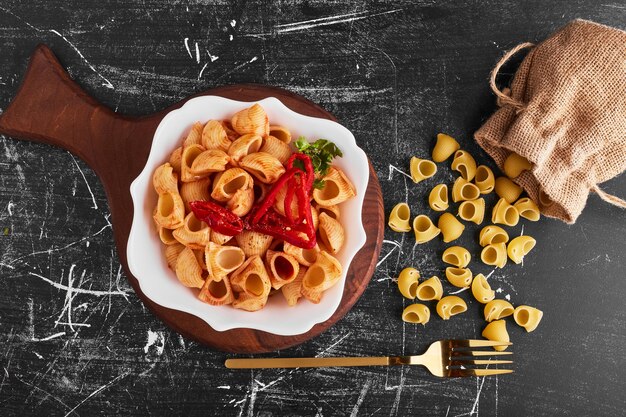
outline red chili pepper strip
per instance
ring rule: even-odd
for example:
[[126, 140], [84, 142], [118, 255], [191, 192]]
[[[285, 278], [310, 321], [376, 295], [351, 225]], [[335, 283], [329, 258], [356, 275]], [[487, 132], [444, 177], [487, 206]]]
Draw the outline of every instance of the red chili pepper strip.
[[296, 159], [300, 160], [303, 164], [305, 169], [304, 169], [307, 175], [307, 179], [306, 182], [308, 191], [312, 188], [315, 177], [314, 176], [314, 170], [311, 159], [308, 155], [301, 153], [294, 153], [288, 160], [286, 165], [287, 169], [293, 168], [293, 164]]
[[190, 206], [196, 217], [200, 220], [205, 222], [213, 230], [219, 233], [229, 236], [233, 236], [243, 231], [244, 224], [240, 218], [229, 210], [215, 203], [208, 201], [195, 201], [190, 202]]
[[254, 225], [258, 222], [261, 218], [275, 202], [276, 196], [281, 188], [296, 174], [301, 171], [297, 168], [291, 168], [285, 172], [273, 186], [266, 196], [262, 203], [251, 218], [250, 223]]

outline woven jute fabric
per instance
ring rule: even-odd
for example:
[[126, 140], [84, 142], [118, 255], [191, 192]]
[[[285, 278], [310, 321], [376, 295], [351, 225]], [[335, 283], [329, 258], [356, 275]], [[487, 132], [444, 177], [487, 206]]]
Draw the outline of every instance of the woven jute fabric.
[[[626, 208], [626, 202], [601, 190], [597, 185], [623, 172], [626, 168], [626, 32], [584, 20], [574, 20], [537, 46], [528, 43], [520, 45], [503, 57], [492, 73], [492, 88], [498, 97], [499, 108], [475, 134], [475, 139], [501, 168], [508, 155], [513, 152], [525, 157], [533, 164], [533, 168], [514, 179], [540, 207], [543, 214], [571, 223], [575, 222], [585, 206], [590, 190], [596, 192], [603, 200]], [[501, 65], [514, 53], [525, 48], [531, 48], [517, 70], [509, 89], [500, 92], [495, 85], [495, 77]]]

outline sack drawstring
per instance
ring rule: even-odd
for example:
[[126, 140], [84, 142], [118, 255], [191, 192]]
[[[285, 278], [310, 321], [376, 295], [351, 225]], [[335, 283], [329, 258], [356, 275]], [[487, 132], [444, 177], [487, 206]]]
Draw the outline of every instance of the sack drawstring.
[[525, 42], [508, 51], [498, 62], [491, 72], [490, 83], [489, 83], [492, 90], [498, 98], [498, 106], [509, 105], [520, 111], [525, 107], [524, 103], [514, 99], [510, 95], [510, 90], [505, 88], [504, 92], [499, 89], [496, 84], [496, 78], [501, 67], [514, 55], [518, 52], [523, 49], [529, 48], [534, 46], [534, 44], [529, 42]]
[[622, 208], [626, 208], [626, 201], [616, 196], [607, 193], [603, 191], [596, 185], [595, 185], [590, 189], [594, 192], [603, 200], [611, 204]]

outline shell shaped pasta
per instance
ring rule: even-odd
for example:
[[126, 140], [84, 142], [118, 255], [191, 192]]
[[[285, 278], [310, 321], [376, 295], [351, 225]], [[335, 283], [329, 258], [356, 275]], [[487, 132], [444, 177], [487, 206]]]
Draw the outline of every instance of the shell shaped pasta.
[[269, 127], [269, 135], [274, 137], [287, 144], [291, 143], [292, 137], [292, 136], [289, 130], [286, 127], [274, 125]]
[[245, 262], [245, 254], [241, 248], [234, 246], [224, 246], [211, 242], [205, 247], [205, 261], [211, 278], [218, 281], [237, 269]]
[[260, 151], [272, 155], [276, 158], [284, 165], [290, 157], [292, 153], [291, 149], [289, 144], [273, 136], [269, 135], [264, 139], [263, 144]]
[[234, 291], [238, 292], [242, 292], [252, 297], [267, 297], [271, 290], [271, 281], [265, 266], [262, 260], [258, 255], [254, 255], [246, 260], [244, 264], [233, 273], [230, 279], [230, 284]]
[[504, 243], [508, 242], [509, 238], [508, 234], [505, 230], [498, 226], [493, 225], [489, 225], [484, 227], [481, 231], [479, 235], [479, 244], [483, 247], [492, 244], [500, 243]]
[[185, 212], [184, 204], [178, 192], [174, 193], [168, 193], [159, 194], [156, 210], [154, 212], [153, 218], [157, 225], [169, 229], [175, 229], [181, 226], [184, 220]]
[[453, 154], [460, 149], [460, 145], [455, 139], [448, 135], [441, 133], [437, 134], [437, 140], [432, 152], [432, 158], [434, 162], [442, 162], [449, 158]]
[[176, 262], [175, 269], [176, 274], [180, 282], [187, 287], [194, 288], [202, 288], [205, 283], [206, 277], [203, 276], [203, 271], [192, 249], [186, 246], [180, 253]]
[[229, 140], [232, 142], [234, 141], [241, 136], [241, 135], [234, 130], [230, 121], [228, 120], [223, 120], [221, 123], [224, 130]]
[[507, 202], [507, 200], [501, 197], [492, 210], [492, 223], [508, 225], [509, 226], [514, 226], [518, 224], [519, 220], [519, 214], [516, 208]]
[[190, 212], [185, 218], [182, 226], [173, 231], [173, 237], [181, 243], [193, 249], [203, 249], [210, 241], [210, 228], [203, 222], [196, 218], [193, 212]]
[[474, 200], [464, 201], [459, 205], [458, 212], [459, 217], [464, 220], [472, 222], [476, 224], [480, 224], [483, 222], [485, 210], [485, 200], [482, 198]]
[[156, 226], [158, 227], [158, 231], [159, 237], [162, 243], [166, 245], [173, 245], [179, 243], [177, 239], [175, 238], [173, 234], [174, 230], [170, 229], [167, 229], [160, 226]]
[[317, 204], [324, 207], [337, 205], [355, 196], [356, 194], [356, 190], [353, 185], [343, 172], [342, 170], [331, 166], [327, 174], [321, 179], [324, 181], [324, 185], [322, 189], [314, 189], [313, 194], [314, 199]]
[[244, 170], [240, 168], [231, 168], [219, 174], [217, 174], [213, 182], [213, 186], [211, 196], [214, 199], [220, 202], [226, 202], [232, 198], [238, 190], [252, 188], [254, 182], [251, 176]]
[[536, 240], [530, 236], [526, 235], [522, 235], [517, 237], [513, 239], [508, 243], [507, 250], [508, 257], [516, 264], [520, 264], [525, 256], [533, 249], [536, 244]]
[[472, 282], [471, 286], [471, 290], [474, 297], [479, 303], [485, 304], [491, 301], [495, 298], [495, 292], [491, 288], [491, 287], [483, 274], [477, 274]]
[[450, 295], [440, 299], [436, 306], [436, 310], [439, 316], [444, 320], [449, 320], [453, 316], [467, 311], [467, 305], [463, 299], [457, 296]]
[[513, 203], [518, 199], [521, 194], [523, 190], [520, 186], [516, 184], [507, 177], [498, 177], [495, 181], [495, 191], [498, 196], [505, 199], [509, 204]]
[[333, 257], [325, 251], [320, 251], [317, 260], [308, 269], [303, 279], [302, 291], [306, 298], [306, 292], [313, 291], [325, 291], [337, 283], [341, 277], [342, 271], [342, 267], [338, 260]]
[[262, 145], [263, 140], [261, 136], [253, 134], [248, 134], [240, 137], [233, 142], [232, 143], [228, 150], [228, 154], [230, 157], [233, 165], [237, 166], [241, 160], [246, 156], [250, 154], [255, 153], [259, 151]]
[[234, 295], [228, 277], [218, 280], [208, 277], [198, 295], [199, 300], [214, 306], [226, 305], [234, 302]]
[[393, 208], [390, 214], [388, 224], [391, 229], [397, 232], [407, 232], [411, 230], [411, 225], [409, 224], [410, 218], [410, 209], [407, 203], [397, 203]]
[[235, 239], [238, 245], [243, 251], [246, 257], [259, 256], [264, 256], [271, 244], [273, 239], [271, 236], [261, 233], [248, 230], [245, 230], [235, 236]]
[[345, 232], [343, 227], [340, 222], [332, 218], [325, 213], [323, 213], [319, 218], [319, 227], [318, 231], [321, 242], [332, 254], [337, 254], [343, 246], [345, 239]]
[[[288, 187], [288, 184], [286, 184], [280, 188], [277, 193], [274, 205], [275, 210], [284, 216], [285, 214], [284, 203]], [[298, 199], [294, 197], [292, 201], [291, 210], [295, 219], [298, 215], [299, 209]]]
[[295, 280], [281, 287], [281, 291], [286, 301], [289, 306], [295, 306], [300, 298], [302, 297], [301, 291], [302, 285], [302, 280], [308, 268], [304, 267], [301, 267], [298, 274], [295, 279]]
[[211, 177], [207, 177], [196, 181], [182, 183], [180, 187], [180, 195], [183, 201], [185, 208], [186, 212], [191, 212], [191, 208], [189, 203], [193, 201], [208, 201], [210, 198]]
[[449, 207], [448, 192], [448, 188], [446, 184], [437, 184], [431, 191], [428, 197], [429, 205], [433, 210], [438, 211], [445, 211]]
[[[502, 342], [508, 343], [510, 340], [509, 335], [506, 329], [506, 322], [503, 320], [497, 320], [487, 324], [482, 333], [483, 337], [491, 341]], [[495, 346], [494, 350], [498, 351], [502, 351], [506, 350], [507, 346]]]
[[546, 192], [545, 192], [542, 188], [539, 193], [539, 198], [538, 196], [540, 207], [546, 208], [551, 206], [555, 203], [554, 202]]
[[443, 237], [443, 241], [447, 243], [452, 241], [460, 237], [463, 232], [465, 227], [455, 216], [450, 213], [443, 213], [439, 218], [438, 222], [438, 226], [441, 231]]
[[419, 283], [420, 273], [415, 268], [409, 267], [403, 269], [400, 273], [397, 280], [398, 288], [400, 292], [404, 297], [412, 300], [416, 298], [417, 294], [417, 290]]
[[241, 135], [248, 134], [257, 134], [263, 136], [269, 135], [269, 122], [268, 117], [263, 107], [257, 103], [250, 107], [242, 110], [233, 115], [231, 122], [233, 129]]
[[484, 264], [489, 265], [495, 266], [501, 268], [505, 266], [507, 262], [507, 251], [505, 243], [496, 243], [485, 246], [481, 252], [481, 259]]
[[317, 256], [320, 251], [319, 245], [317, 245], [311, 249], [304, 249], [291, 244], [287, 242], [284, 242], [283, 249], [284, 252], [294, 257], [300, 264], [308, 267], [312, 264], [317, 260]]
[[420, 324], [424, 325], [429, 322], [430, 318], [430, 310], [426, 305], [417, 303], [408, 306], [403, 310], [402, 315], [402, 320], [409, 323]]
[[476, 171], [477, 167], [475, 160], [467, 151], [461, 150], [457, 150], [454, 155], [454, 158], [451, 167], [452, 169], [457, 171], [461, 174], [462, 178], [467, 181], [471, 181], [475, 176]]
[[207, 266], [205, 260], [204, 254], [204, 250], [202, 249], [192, 249], [197, 261], [201, 268], [205, 271], [207, 270]]
[[432, 220], [428, 217], [424, 215], [418, 215], [413, 222], [413, 228], [417, 245], [418, 244], [422, 244], [427, 242], [433, 239], [441, 233], [441, 230], [433, 224]]
[[[312, 206], [310, 206], [311, 213], [311, 217], [314, 230], [317, 232], [319, 228], [319, 214], [316, 208]], [[334, 217], [330, 217], [333, 219], [334, 219]], [[283, 207], [284, 209], [284, 204]]]
[[219, 245], [223, 245], [228, 242], [234, 237], [231, 236], [222, 234], [213, 230], [212, 229], [210, 237], [210, 241], [214, 243]]
[[165, 256], [168, 267], [175, 272], [178, 258], [180, 254], [185, 248], [185, 246], [177, 242], [175, 244], [166, 246], [165, 251]]
[[523, 170], [531, 170], [532, 164], [526, 158], [516, 153], [511, 153], [505, 160], [503, 166], [503, 170], [506, 175], [510, 178], [515, 178], [519, 176]]
[[171, 153], [170, 157], [169, 162], [173, 169], [176, 174], [180, 175], [181, 170], [182, 154], [182, 147], [178, 147]]
[[533, 221], [538, 221], [540, 218], [540, 211], [538, 207], [530, 198], [526, 197], [518, 200], [514, 203], [514, 206], [518, 212], [520, 216], [528, 220]]
[[271, 184], [275, 182], [285, 173], [285, 169], [282, 163], [274, 156], [265, 152], [257, 152], [244, 156], [239, 163], [239, 165], [263, 183], [267, 184]]
[[190, 182], [208, 176], [209, 172], [204, 175], [196, 175], [192, 173], [192, 167], [194, 162], [205, 150], [204, 146], [197, 144], [193, 144], [183, 148], [181, 158], [181, 178], [180, 178], [182, 182]]
[[178, 177], [170, 163], [165, 163], [156, 169], [153, 175], [153, 186], [157, 194], [168, 193], [178, 193]]
[[488, 167], [484, 165], [481, 165], [477, 167], [474, 179], [474, 183], [478, 188], [481, 194], [486, 194], [490, 193], [494, 190], [495, 184], [495, 178], [492, 170]]
[[233, 300], [232, 305], [234, 308], [243, 310], [251, 312], [258, 311], [264, 308], [268, 300], [268, 297], [256, 297], [250, 296], [244, 293], [239, 293], [237, 298]]
[[505, 318], [514, 314], [514, 309], [512, 305], [508, 301], [501, 299], [494, 299], [486, 304], [484, 308], [484, 316], [486, 321], [489, 322]]
[[442, 259], [444, 263], [450, 264], [455, 266], [459, 268], [465, 268], [469, 263], [471, 259], [471, 256], [469, 252], [466, 248], [459, 246], [451, 246], [444, 251], [442, 255]]
[[221, 172], [225, 170], [227, 165], [230, 161], [230, 157], [224, 151], [216, 149], [210, 149], [205, 151], [204, 151], [196, 157], [191, 166], [190, 173], [197, 178], [202, 177], [215, 172]]
[[222, 123], [215, 120], [209, 120], [205, 125], [202, 132], [201, 144], [206, 150], [215, 149], [225, 152], [227, 152], [232, 143], [228, 136]]
[[268, 250], [266, 254], [266, 260], [269, 268], [269, 272], [272, 288], [279, 289], [284, 285], [294, 280], [298, 274], [300, 266], [295, 258], [283, 252], [279, 252]]
[[253, 206], [254, 202], [254, 193], [253, 188], [246, 188], [237, 190], [231, 199], [226, 203], [226, 208], [231, 211], [238, 216], [242, 217], [249, 213]]
[[440, 280], [437, 276], [433, 276], [425, 281], [421, 283], [418, 287], [416, 291], [416, 295], [418, 299], [423, 301], [436, 300], [440, 300], [443, 295], [443, 289], [442, 284]]
[[516, 307], [513, 314], [514, 319], [517, 324], [522, 327], [528, 332], [534, 331], [538, 326], [543, 316], [543, 312], [541, 310], [525, 305], [521, 305]]
[[474, 184], [469, 182], [462, 177], [458, 177], [453, 184], [452, 191], [452, 198], [454, 202], [473, 200], [477, 199], [480, 195], [480, 191], [478, 187]]
[[204, 128], [203, 124], [199, 122], [195, 122], [192, 126], [189, 132], [183, 141], [183, 148], [193, 145], [202, 145], [202, 133]]
[[340, 220], [341, 215], [339, 206], [335, 205], [325, 206], [323, 206], [316, 203], [312, 205], [318, 213], [318, 215], [325, 213], [332, 218], [336, 220]]
[[456, 287], [461, 288], [467, 288], [471, 286], [472, 280], [472, 271], [466, 268], [451, 267], [447, 267], [445, 271], [446, 277], [449, 282]]
[[410, 171], [412, 179], [414, 183], [418, 183], [435, 175], [437, 171], [437, 167], [435, 163], [429, 160], [417, 158], [415, 156], [410, 159]]

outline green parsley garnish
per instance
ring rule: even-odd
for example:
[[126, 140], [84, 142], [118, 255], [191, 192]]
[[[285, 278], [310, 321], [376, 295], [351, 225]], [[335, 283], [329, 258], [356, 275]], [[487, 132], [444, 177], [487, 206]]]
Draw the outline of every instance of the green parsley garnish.
[[[310, 157], [315, 172], [321, 176], [323, 176], [327, 174], [332, 162], [335, 157], [342, 157], [343, 154], [339, 148], [331, 141], [324, 139], [319, 139], [312, 143], [308, 142], [305, 137], [301, 136], [293, 143], [300, 153], [301, 152]], [[324, 186], [324, 181], [320, 179], [315, 179], [313, 186], [317, 189], [322, 189]], [[299, 166], [304, 169], [300, 162]]]

